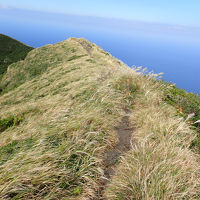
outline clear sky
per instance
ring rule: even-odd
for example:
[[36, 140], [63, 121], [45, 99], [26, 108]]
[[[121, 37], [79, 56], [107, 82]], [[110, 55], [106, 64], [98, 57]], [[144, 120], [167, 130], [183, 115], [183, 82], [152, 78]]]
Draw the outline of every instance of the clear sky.
[[188, 91], [196, 91], [200, 94], [199, 89], [200, 81], [199, 77], [200, 71], [200, 0], [0, 0], [0, 33], [8, 35], [33, 47], [37, 47], [62, 41], [70, 37], [83, 37], [96, 44], [131, 66], [133, 65], [146, 67], [150, 70], [157, 72], [164, 72], [166, 80], [177, 83], [180, 87], [188, 89]]
[[116, 18], [136, 20], [150, 22], [157, 22], [161, 23], [182, 25], [193, 26], [200, 26], [200, 0], [149, 0], [55, 0], [36, 0], [32, 1], [28, 0], [6, 0], [0, 2], [0, 7], [5, 9], [8, 7], [36, 10], [52, 12], [61, 13], [80, 15], [92, 16], [96, 16]]

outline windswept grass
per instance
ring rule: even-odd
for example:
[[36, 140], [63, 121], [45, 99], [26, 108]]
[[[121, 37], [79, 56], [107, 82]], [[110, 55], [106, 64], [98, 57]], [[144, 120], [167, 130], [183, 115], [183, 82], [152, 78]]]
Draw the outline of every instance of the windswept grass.
[[200, 180], [199, 177], [199, 164], [196, 156], [189, 148], [196, 134], [190, 127], [184, 119], [177, 116], [176, 109], [167, 105], [163, 99], [164, 95], [163, 90], [166, 86], [156, 81], [152, 78], [152, 74], [148, 76], [142, 76], [140, 73], [134, 76], [134, 83], [138, 88], [137, 96], [134, 99], [134, 107], [131, 120], [137, 130], [133, 133], [132, 144], [132, 148], [123, 159], [106, 191], [107, 199], [118, 200], [138, 200], [143, 199], [147, 200], [176, 199], [199, 199]]
[[[129, 104], [129, 95], [134, 95], [134, 89], [133, 85], [127, 86], [124, 82], [126, 79], [121, 77], [120, 73], [127, 69], [123, 65], [117, 64], [115, 59], [111, 57], [108, 59], [99, 51], [97, 47], [94, 47], [93, 59], [95, 59], [96, 64], [88, 62], [89, 56], [81, 57], [69, 62], [68, 59], [72, 56], [74, 51], [65, 57], [66, 61], [59, 64], [52, 65], [46, 69], [42, 74], [31, 77], [23, 84], [13, 90], [10, 90], [5, 94], [0, 97], [0, 109], [4, 114], [3, 119], [9, 118], [10, 113], [25, 113], [25, 120], [20, 127], [14, 127], [6, 129], [0, 134], [0, 145], [3, 153], [1, 158], [0, 175], [0, 199], [87, 199], [95, 197], [96, 193], [99, 189], [104, 167], [102, 161], [105, 152], [115, 144], [117, 139], [113, 128], [120, 120], [123, 113], [123, 107]], [[86, 54], [85, 50], [79, 45], [76, 40], [70, 39], [64, 45], [76, 47], [76, 52], [80, 51], [82, 55]], [[23, 63], [29, 61], [30, 56], [22, 63], [17, 63], [22, 67], [30, 65]], [[122, 82], [125, 90], [116, 88], [117, 84]], [[41, 59], [41, 55], [39, 54], [34, 56], [34, 60]], [[33, 138], [33, 143], [27, 146], [27, 141]], [[5, 78], [9, 76], [9, 71]]]
[[[0, 199], [5, 200], [9, 199], [64, 200], [80, 200], [99, 199], [98, 191], [100, 191], [105, 168], [103, 161], [105, 154], [117, 144], [117, 136], [114, 128], [118, 125], [125, 113], [124, 110], [128, 109], [132, 112], [131, 123], [135, 127], [132, 140], [132, 149], [116, 163], [116, 172], [105, 191], [108, 200], [146, 200], [199, 199], [199, 164], [196, 156], [189, 147], [197, 134], [184, 119], [177, 115], [177, 109], [167, 103], [165, 93], [166, 85], [156, 81], [156, 75], [151, 74], [145, 76], [136, 70], [132, 70], [95, 45], [83, 39], [72, 38], [54, 45], [50, 45], [31, 51], [24, 61], [16, 63], [10, 66], [1, 83], [4, 92], [0, 97], [1, 123], [5, 126], [0, 134]], [[10, 116], [25, 116], [19, 125]]]
[[25, 59], [25, 60], [14, 63], [8, 67], [7, 72], [2, 78], [2, 80], [0, 80], [0, 89], [2, 94], [6, 93], [9, 91], [18, 87], [28, 80], [31, 80], [47, 71], [47, 69], [52, 67], [56, 68], [56, 67], [61, 65], [64, 63], [68, 62], [87, 56], [86, 52], [82, 49], [80, 48], [75, 51], [74, 50], [76, 47], [76, 43], [69, 42], [66, 45], [66, 41], [64, 42], [53, 45], [47, 45], [43, 47], [35, 49], [30, 52]]

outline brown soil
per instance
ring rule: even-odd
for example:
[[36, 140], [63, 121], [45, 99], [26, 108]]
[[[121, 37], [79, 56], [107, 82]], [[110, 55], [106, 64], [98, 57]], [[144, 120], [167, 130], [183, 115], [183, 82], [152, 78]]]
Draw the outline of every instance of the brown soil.
[[104, 190], [105, 190], [107, 185], [110, 181], [112, 177], [115, 173], [115, 166], [117, 162], [120, 158], [120, 156], [127, 152], [127, 151], [131, 149], [131, 139], [133, 131], [134, 130], [130, 123], [130, 110], [125, 110], [126, 113], [125, 114], [122, 118], [121, 122], [115, 128], [115, 130], [118, 136], [118, 142], [116, 146], [111, 150], [106, 153], [104, 161], [103, 161], [105, 168], [104, 174], [105, 178], [102, 182], [102, 186], [99, 192], [99, 196], [98, 200], [107, 200], [105, 199], [107, 198], [103, 197]]

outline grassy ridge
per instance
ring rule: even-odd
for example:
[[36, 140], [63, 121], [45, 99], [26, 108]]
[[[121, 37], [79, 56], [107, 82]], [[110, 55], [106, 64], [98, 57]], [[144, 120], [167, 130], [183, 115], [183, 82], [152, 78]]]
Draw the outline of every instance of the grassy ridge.
[[6, 71], [8, 66], [13, 63], [24, 59], [28, 53], [28, 52], [32, 50], [33, 48], [26, 45], [14, 39], [2, 34], [0, 34], [0, 78]]
[[[116, 162], [115, 174], [101, 195], [110, 200], [143, 200], [199, 199], [200, 183], [199, 175], [200, 171], [198, 157], [191, 148], [191, 144], [195, 141], [197, 132], [192, 128], [192, 124], [179, 114], [180, 109], [176, 107], [177, 103], [172, 87], [155, 80], [157, 76], [152, 74], [145, 76], [136, 69], [131, 69], [95, 45], [83, 39], [72, 38], [54, 45], [50, 45], [31, 51], [25, 60], [11, 65], [2, 80], [1, 85], [4, 92], [0, 97], [0, 126], [3, 127], [0, 133], [0, 199], [35, 199], [40, 200], [47, 199], [78, 200], [101, 199], [97, 192], [101, 190], [105, 167], [103, 161], [106, 152], [111, 150], [119, 142], [114, 128], [121, 120], [125, 113], [124, 109], [128, 109], [132, 112], [130, 120], [135, 129], [132, 135], [132, 149]], [[195, 111], [198, 106], [189, 104]], [[196, 121], [199, 115], [194, 115]]]
[[[88, 55], [83, 47], [78, 42], [82, 40], [71, 39], [51, 47], [53, 52], [58, 49], [57, 54], [66, 61], [51, 64], [41, 73], [34, 76], [27, 72], [27, 81], [23, 84], [8, 92], [0, 97], [0, 106], [2, 119], [6, 119], [11, 115], [24, 115], [24, 120], [17, 126], [13, 126], [9, 127], [0, 133], [0, 147], [2, 163], [0, 166], [0, 199], [83, 199], [95, 196], [100, 184], [103, 168], [101, 161], [106, 150], [114, 145], [116, 141], [115, 133], [113, 129], [116, 122], [119, 121], [123, 112], [122, 103], [124, 103], [124, 97], [122, 91], [115, 87], [116, 83], [120, 76], [119, 75], [125, 68], [120, 62], [108, 55], [105, 57], [102, 50], [94, 45], [92, 51], [92, 58]], [[45, 63], [51, 51], [46, 47], [31, 52], [26, 60], [18, 64], [22, 64], [20, 68], [29, 72], [27, 61], [30, 60], [39, 63], [42, 59]], [[9, 71], [5, 77], [9, 78], [16, 75]], [[76, 53], [84, 56], [75, 57], [73, 47], [76, 47]], [[52, 56], [53, 62], [55, 59], [55, 52]], [[89, 60], [95, 60], [95, 64]], [[43, 53], [41, 58], [41, 49]], [[8, 156], [9, 159], [4, 159]]]
[[196, 136], [196, 132], [192, 129], [185, 119], [178, 116], [176, 108], [166, 104], [166, 92], [167, 88], [165, 84], [154, 80], [154, 75], [142, 76], [142, 72], [137, 75], [134, 75], [133, 84], [137, 85], [138, 91], [134, 98], [134, 108], [132, 116], [132, 121], [136, 128], [136, 130], [132, 139], [133, 147], [124, 157], [121, 164], [117, 169], [116, 174], [106, 190], [107, 199], [124, 200], [129, 200], [134, 199], [138, 200], [143, 199], [147, 200], [152, 199], [160, 200], [161, 199], [199, 199], [200, 195], [199, 191], [200, 187], [199, 176], [199, 164], [195, 153], [190, 148], [191, 144]]
[[88, 55], [86, 53], [85, 51], [80, 49], [78, 51], [76, 48], [76, 44], [70, 43], [69, 43], [65, 45], [65, 42], [62, 43], [59, 43], [55, 45], [49, 45], [36, 49], [35, 49], [28, 54], [24, 61], [20, 61], [12, 64], [9, 67], [6, 74], [3, 77], [1, 82], [0, 83], [0, 87], [2, 91], [2, 93], [5, 93], [19, 86], [28, 80], [30, 80], [40, 75], [45, 72], [48, 68], [54, 67], [55, 68], [59, 65], [69, 61], [72, 62], [77, 59]]

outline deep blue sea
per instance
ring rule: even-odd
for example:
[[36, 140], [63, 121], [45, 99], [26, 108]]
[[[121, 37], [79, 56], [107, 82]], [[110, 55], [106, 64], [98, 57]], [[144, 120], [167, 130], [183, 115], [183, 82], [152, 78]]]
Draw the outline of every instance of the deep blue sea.
[[164, 72], [164, 79], [175, 84], [179, 87], [185, 89], [190, 92], [195, 92], [200, 94], [200, 35], [194, 31], [196, 33], [183, 29], [177, 30], [173, 27], [162, 27], [162, 25], [156, 25], [156, 26], [136, 23], [129, 24], [129, 21], [124, 26], [123, 21], [101, 19], [97, 18], [84, 18], [71, 16], [67, 16], [62, 22], [51, 16], [45, 18], [37, 14], [37, 18], [34, 14], [30, 21], [30, 15], [28, 19], [20, 17], [13, 20], [13, 18], [8, 16], [0, 17], [0, 33], [3, 33], [15, 38], [33, 47], [39, 47], [47, 44], [59, 42], [70, 37], [83, 37], [94, 43], [95, 43], [110, 53], [115, 57], [121, 60], [129, 66], [138, 66], [147, 67], [149, 71], [153, 71], [156, 73]]

